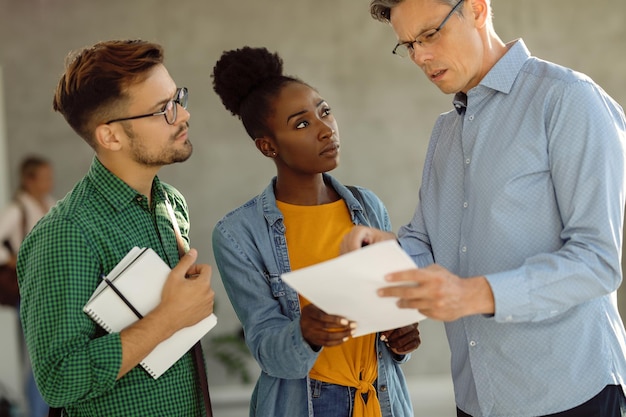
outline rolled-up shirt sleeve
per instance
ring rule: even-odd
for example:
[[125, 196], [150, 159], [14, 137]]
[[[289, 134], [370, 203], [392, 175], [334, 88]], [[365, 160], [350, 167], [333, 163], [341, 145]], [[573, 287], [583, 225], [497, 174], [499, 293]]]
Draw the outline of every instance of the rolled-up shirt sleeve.
[[81, 310], [100, 280], [101, 269], [96, 254], [90, 250], [90, 243], [76, 226], [67, 220], [57, 218], [50, 221], [45, 221], [24, 241], [18, 259], [18, 271], [21, 295], [21, 317], [27, 346], [32, 359], [33, 371], [39, 388], [45, 400], [52, 406], [65, 406], [79, 403], [85, 400], [102, 395], [113, 388], [121, 365], [122, 351], [119, 334], [105, 334], [95, 337], [100, 328]]

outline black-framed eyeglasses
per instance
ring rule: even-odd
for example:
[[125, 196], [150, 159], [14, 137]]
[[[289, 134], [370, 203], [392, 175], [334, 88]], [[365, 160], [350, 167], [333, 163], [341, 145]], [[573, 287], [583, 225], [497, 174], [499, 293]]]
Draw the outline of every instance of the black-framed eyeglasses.
[[391, 53], [402, 57], [406, 57], [414, 54], [414, 45], [416, 44], [422, 47], [426, 47], [432, 45], [439, 39], [441, 35], [440, 31], [464, 0], [459, 0], [449, 13], [443, 20], [439, 26], [421, 33], [414, 41], [398, 42]]
[[177, 116], [177, 104], [180, 105], [183, 109], [187, 109], [188, 97], [188, 90], [185, 86], [177, 89], [174, 98], [173, 98], [167, 102], [162, 110], [158, 112], [129, 117], [122, 118], [111, 120], [105, 123], [106, 124], [117, 122], [137, 119], [155, 116], [163, 115], [167, 123], [171, 125], [175, 123]]

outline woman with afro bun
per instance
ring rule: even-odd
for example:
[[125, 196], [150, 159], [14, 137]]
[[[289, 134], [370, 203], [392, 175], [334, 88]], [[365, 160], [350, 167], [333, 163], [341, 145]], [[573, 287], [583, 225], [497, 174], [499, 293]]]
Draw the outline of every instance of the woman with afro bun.
[[412, 406], [400, 366], [420, 344], [417, 324], [376, 334], [350, 337], [355, 324], [342, 317], [326, 314], [284, 283], [279, 276], [284, 273], [337, 257], [342, 237], [356, 224], [367, 224], [383, 230], [391, 230], [389, 216], [382, 202], [374, 193], [361, 187], [354, 187], [352, 191], [327, 173], [339, 164], [340, 144], [337, 123], [328, 104], [314, 88], [295, 77], [284, 75], [282, 58], [264, 48], [244, 47], [224, 52], [213, 69], [213, 85], [226, 109], [239, 118], [261, 154], [275, 163], [278, 172], [265, 190], [245, 204], [229, 213], [218, 222], [213, 231], [213, 246], [217, 265], [228, 296], [244, 328], [246, 343], [262, 370], [251, 399], [249, 416], [272, 417], [413, 417]]

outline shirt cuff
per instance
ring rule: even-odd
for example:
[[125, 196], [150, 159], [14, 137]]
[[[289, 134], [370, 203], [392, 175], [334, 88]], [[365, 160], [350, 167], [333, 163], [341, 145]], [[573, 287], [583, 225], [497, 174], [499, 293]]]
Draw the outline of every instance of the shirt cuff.
[[494, 317], [495, 321], [504, 323], [511, 322], [522, 322], [527, 321], [531, 318], [530, 305], [529, 289], [526, 281], [520, 278], [518, 271], [508, 271], [485, 276], [491, 288], [494, 297], [495, 311]]

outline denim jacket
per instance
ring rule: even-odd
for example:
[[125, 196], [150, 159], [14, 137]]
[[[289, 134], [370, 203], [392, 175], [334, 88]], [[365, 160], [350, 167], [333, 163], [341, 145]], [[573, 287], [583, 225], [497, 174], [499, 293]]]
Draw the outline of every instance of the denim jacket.
[[[276, 204], [274, 189], [276, 177], [262, 193], [225, 216], [216, 224], [212, 235], [215, 258], [225, 289], [237, 315], [243, 326], [247, 345], [262, 371], [253, 392], [250, 405], [250, 416], [269, 417], [313, 417], [308, 374], [317, 359], [319, 352], [314, 351], [304, 339], [300, 327], [300, 308], [298, 294], [281, 280], [281, 274], [290, 271], [283, 216]], [[413, 417], [411, 402], [404, 377], [399, 365], [407, 360], [408, 355], [398, 360], [377, 337], [376, 347], [378, 362], [378, 395], [383, 417]], [[359, 187], [366, 207], [362, 207], [351, 191], [329, 175], [324, 174], [324, 180], [334, 188], [346, 203], [354, 224], [368, 224], [379, 229], [390, 230], [391, 226], [388, 214], [382, 202], [373, 192]]]

